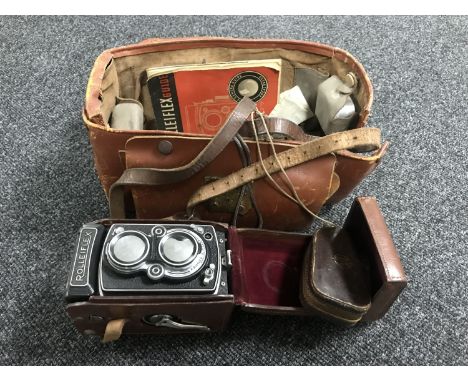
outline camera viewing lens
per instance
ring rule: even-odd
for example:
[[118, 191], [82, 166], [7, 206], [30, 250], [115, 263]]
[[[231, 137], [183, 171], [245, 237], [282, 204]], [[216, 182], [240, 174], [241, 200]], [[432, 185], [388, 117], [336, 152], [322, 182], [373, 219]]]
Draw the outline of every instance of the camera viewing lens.
[[188, 262], [194, 255], [196, 251], [196, 243], [192, 237], [183, 232], [174, 232], [176, 233], [171, 233], [164, 237], [161, 243], [161, 255], [171, 263], [178, 265], [182, 265]]
[[114, 258], [118, 261], [125, 264], [132, 264], [142, 259], [146, 254], [147, 249], [147, 245], [144, 240], [137, 235], [133, 234], [127, 234], [127, 235], [119, 237], [113, 246], [112, 250]]

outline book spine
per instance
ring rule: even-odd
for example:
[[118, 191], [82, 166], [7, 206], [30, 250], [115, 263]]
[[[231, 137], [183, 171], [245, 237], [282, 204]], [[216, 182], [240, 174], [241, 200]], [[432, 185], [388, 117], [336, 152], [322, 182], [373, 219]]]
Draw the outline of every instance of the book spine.
[[175, 81], [175, 75], [172, 73], [152, 77], [148, 80], [147, 84], [155, 116], [156, 127], [158, 130], [177, 131], [182, 132], [183, 129]]

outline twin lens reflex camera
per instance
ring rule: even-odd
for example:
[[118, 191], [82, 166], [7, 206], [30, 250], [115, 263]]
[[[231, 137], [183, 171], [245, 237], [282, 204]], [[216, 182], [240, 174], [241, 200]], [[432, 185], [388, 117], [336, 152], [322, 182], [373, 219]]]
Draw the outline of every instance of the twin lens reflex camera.
[[228, 294], [228, 271], [230, 264], [230, 253], [226, 249], [226, 235], [211, 225], [195, 224], [140, 224], [126, 223], [107, 226], [101, 224], [91, 223], [83, 226], [78, 239], [72, 271], [67, 286], [67, 300], [72, 301], [87, 300], [91, 295], [136, 294], [170, 294], [175, 293], [194, 294]]

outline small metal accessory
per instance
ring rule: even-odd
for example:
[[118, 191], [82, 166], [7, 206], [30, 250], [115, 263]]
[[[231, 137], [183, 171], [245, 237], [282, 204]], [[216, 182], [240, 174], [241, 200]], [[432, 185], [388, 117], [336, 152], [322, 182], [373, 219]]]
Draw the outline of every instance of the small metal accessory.
[[209, 268], [206, 269], [204, 273], [205, 278], [204, 276], [203, 283], [204, 285], [208, 285], [211, 280], [213, 280], [213, 279], [215, 275], [215, 266], [214, 264], [210, 264]]
[[114, 106], [111, 117], [110, 125], [113, 129], [120, 130], [144, 130], [144, 114], [143, 107], [138, 101], [134, 100], [124, 100]]
[[[343, 82], [338, 76], [334, 75], [329, 78], [320, 84], [318, 88], [317, 98], [315, 111], [317, 118], [324, 133], [328, 135], [334, 133], [344, 131], [350, 128], [357, 118], [356, 107], [351, 96], [354, 89]], [[348, 82], [355, 84], [354, 80], [350, 81], [352, 77], [347, 77]]]
[[152, 280], [155, 281], [162, 279], [164, 276], [164, 267], [160, 264], [155, 264], [148, 267], [147, 272], [148, 277]]
[[165, 314], [153, 314], [155, 315], [150, 315], [143, 318], [143, 322], [150, 325], [158, 327], [164, 327], [173, 329], [188, 330], [195, 330], [210, 331], [209, 327], [193, 323], [183, 322], [178, 322], [174, 316]]

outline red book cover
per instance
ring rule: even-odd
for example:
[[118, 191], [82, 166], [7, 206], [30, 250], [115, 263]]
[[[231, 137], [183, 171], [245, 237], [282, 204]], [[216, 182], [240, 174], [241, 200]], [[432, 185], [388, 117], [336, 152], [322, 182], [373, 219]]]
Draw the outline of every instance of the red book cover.
[[222, 126], [236, 105], [244, 96], [248, 96], [256, 102], [259, 110], [269, 114], [278, 101], [280, 71], [266, 66], [253, 66], [249, 67], [197, 70], [179, 70], [175, 72], [153, 76], [148, 81], [148, 88], [151, 96], [157, 128], [165, 130], [180, 131], [190, 133], [214, 135]]

